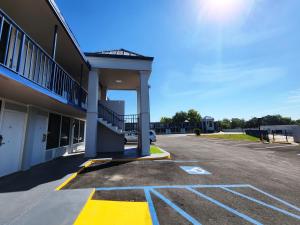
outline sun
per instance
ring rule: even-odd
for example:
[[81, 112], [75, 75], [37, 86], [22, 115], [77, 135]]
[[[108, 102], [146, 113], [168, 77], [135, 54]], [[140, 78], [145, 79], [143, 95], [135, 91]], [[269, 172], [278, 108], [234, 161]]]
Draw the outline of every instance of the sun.
[[227, 23], [236, 20], [244, 13], [246, 8], [247, 8], [249, 1], [250, 0], [201, 0], [200, 3], [201, 11], [201, 15], [205, 17], [206, 20], [214, 22], [223, 23]]

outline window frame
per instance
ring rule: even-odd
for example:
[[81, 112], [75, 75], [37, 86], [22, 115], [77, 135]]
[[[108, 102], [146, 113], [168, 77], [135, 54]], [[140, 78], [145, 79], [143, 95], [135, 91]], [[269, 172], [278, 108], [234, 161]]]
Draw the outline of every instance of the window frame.
[[[47, 136], [46, 143], [46, 151], [60, 148], [70, 146], [70, 147], [76, 145], [81, 144], [85, 142], [85, 128], [84, 129], [84, 140], [81, 142], [74, 143], [74, 129], [73, 125], [75, 120], [79, 121], [78, 134], [77, 138], [79, 141], [80, 127], [80, 122], [83, 122], [85, 127], [86, 120], [84, 120], [76, 118], [66, 115], [50, 111], [48, 111], [48, 122], [47, 131], [48, 133], [49, 124], [49, 120], [50, 114], [54, 114], [55, 115], [60, 116], [59, 133], [59, 146], [57, 147], [51, 148], [47, 148], [47, 144], [48, 138]], [[69, 118], [70, 120], [70, 126], [69, 135], [70, 133], [69, 140], [69, 144], [65, 145], [61, 145], [60, 141], [61, 139], [62, 121], [63, 117]]]
[[[72, 118], [70, 117], [61, 115], [60, 131], [59, 146], [59, 147], [63, 147], [68, 146], [70, 145], [71, 133], [71, 122]], [[68, 144], [64, 145], [61, 144], [62, 137], [63, 121], [64, 118], [67, 118], [69, 120], [68, 135]]]

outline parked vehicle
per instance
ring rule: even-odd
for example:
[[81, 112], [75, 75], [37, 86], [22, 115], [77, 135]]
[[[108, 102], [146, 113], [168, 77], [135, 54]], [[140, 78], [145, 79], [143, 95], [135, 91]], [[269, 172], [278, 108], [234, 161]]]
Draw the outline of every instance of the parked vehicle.
[[[125, 135], [124, 142], [125, 144], [129, 142], [132, 143], [138, 142], [138, 135], [136, 131], [128, 131], [130, 132], [126, 132]], [[151, 145], [153, 143], [151, 142], [156, 142], [156, 135], [155, 131], [151, 130], [149, 132], [149, 140]]]

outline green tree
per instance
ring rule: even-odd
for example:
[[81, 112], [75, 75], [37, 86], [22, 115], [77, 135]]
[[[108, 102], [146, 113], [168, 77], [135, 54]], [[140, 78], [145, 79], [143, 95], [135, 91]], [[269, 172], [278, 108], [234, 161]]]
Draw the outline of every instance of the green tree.
[[245, 124], [245, 120], [243, 119], [236, 118], [232, 118], [231, 123], [231, 127], [232, 129], [237, 128], [244, 128]]
[[252, 118], [246, 122], [245, 126], [247, 127], [245, 128], [258, 128], [259, 126], [259, 119], [255, 117]]
[[289, 117], [283, 117], [280, 115], [268, 115], [263, 117], [262, 118], [262, 125], [287, 125], [292, 124], [292, 119]]
[[187, 119], [188, 121], [188, 116], [186, 112], [182, 111], [178, 112], [176, 112], [174, 116], [172, 118], [173, 123], [178, 124], [184, 123]]
[[166, 117], [161, 117], [160, 122], [164, 124], [171, 124], [172, 122], [172, 118]]
[[231, 121], [230, 120], [225, 118], [226, 119], [224, 119], [221, 121], [220, 122], [221, 128], [224, 129], [230, 129], [231, 127]]
[[190, 109], [187, 113], [188, 121], [192, 123], [200, 123], [201, 121], [201, 116], [199, 112], [193, 109]]

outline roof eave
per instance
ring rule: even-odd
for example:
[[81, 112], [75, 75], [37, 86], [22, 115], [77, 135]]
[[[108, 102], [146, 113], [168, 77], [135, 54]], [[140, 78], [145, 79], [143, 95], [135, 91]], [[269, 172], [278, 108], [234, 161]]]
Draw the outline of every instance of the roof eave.
[[86, 58], [84, 53], [81, 50], [76, 39], [72, 33], [69, 27], [65, 22], [65, 20], [61, 13], [60, 12], [56, 4], [56, 3], [51, 0], [46, 0], [46, 1], [50, 7], [61, 24], [65, 31], [67, 33], [71, 40], [75, 48], [76, 48], [82, 59], [85, 63], [88, 68], [89, 68], [89, 65]]
[[89, 57], [110, 58], [116, 58], [121, 59], [119, 58], [127, 59], [131, 59], [144, 60], [153, 61], [154, 59], [154, 57], [142, 56], [138, 56], [122, 55], [118, 55], [104, 54], [94, 53], [84, 52], [85, 56]]

